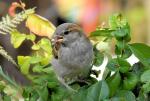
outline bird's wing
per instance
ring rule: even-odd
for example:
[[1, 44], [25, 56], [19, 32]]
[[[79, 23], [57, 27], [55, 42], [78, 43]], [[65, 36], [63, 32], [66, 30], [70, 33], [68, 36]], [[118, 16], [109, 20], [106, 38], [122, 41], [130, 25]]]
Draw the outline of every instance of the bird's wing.
[[58, 59], [58, 51], [54, 45], [52, 48], [52, 51], [54, 58]]

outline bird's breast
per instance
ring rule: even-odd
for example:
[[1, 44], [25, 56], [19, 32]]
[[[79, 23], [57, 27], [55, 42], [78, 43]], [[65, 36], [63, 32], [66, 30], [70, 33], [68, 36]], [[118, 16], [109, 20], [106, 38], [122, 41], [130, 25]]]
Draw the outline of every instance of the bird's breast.
[[93, 51], [92, 46], [91, 44], [87, 42], [87, 43], [74, 42], [73, 44], [72, 44], [68, 47], [60, 47], [59, 53], [58, 54], [61, 65], [62, 64], [66, 67], [74, 69], [81, 69], [91, 65], [93, 57]]

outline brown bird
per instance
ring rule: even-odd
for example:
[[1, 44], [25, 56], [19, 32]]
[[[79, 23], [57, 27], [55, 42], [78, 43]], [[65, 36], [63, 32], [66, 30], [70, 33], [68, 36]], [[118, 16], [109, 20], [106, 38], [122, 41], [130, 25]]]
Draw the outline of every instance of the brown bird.
[[93, 49], [92, 45], [90, 41], [85, 35], [84, 33], [78, 25], [71, 23], [65, 23], [60, 25], [56, 28], [56, 30], [52, 38], [52, 44], [54, 57], [52, 60], [52, 65], [59, 79], [63, 84], [67, 86], [68, 83], [74, 81], [78, 80], [82, 80], [88, 77], [92, 66], [93, 54]]

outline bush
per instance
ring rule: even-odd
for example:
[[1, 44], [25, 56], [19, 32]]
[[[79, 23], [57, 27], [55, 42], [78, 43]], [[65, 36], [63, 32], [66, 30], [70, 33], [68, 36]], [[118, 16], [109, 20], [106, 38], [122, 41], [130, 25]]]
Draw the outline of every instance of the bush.
[[[99, 81], [91, 77], [87, 80], [89, 84], [80, 84], [76, 83], [70, 86], [76, 91], [71, 91], [62, 86], [57, 79], [57, 78], [50, 63], [52, 56], [52, 50], [50, 41], [48, 38], [50, 38], [55, 28], [50, 22], [36, 15], [34, 9], [25, 10], [17, 14], [13, 17], [8, 16], [4, 17], [0, 24], [0, 33], [5, 34], [9, 33], [11, 37], [11, 42], [15, 49], [16, 48], [20, 47], [25, 40], [29, 40], [34, 44], [30, 47], [33, 51], [32, 55], [28, 56], [17, 56], [17, 63], [13, 59], [1, 46], [0, 49], [0, 54], [6, 58], [15, 65], [19, 68], [20, 72], [27, 76], [31, 83], [30, 85], [24, 86], [18, 84], [11, 78], [7, 74], [3, 72], [2, 68], [0, 68], [0, 74], [1, 78], [0, 85], [0, 100], [5, 101], [9, 101], [13, 100], [18, 101], [19, 99], [23, 99], [26, 101], [38, 101], [36, 100], [45, 101], [149, 101], [150, 99], [150, 47], [142, 43], [129, 43], [131, 39], [130, 31], [130, 27], [126, 19], [120, 14], [115, 14], [109, 17], [109, 25], [107, 28], [103, 27], [97, 27], [96, 31], [92, 32], [89, 38], [93, 43], [94, 54], [95, 56], [93, 63], [94, 66], [99, 66], [103, 63], [104, 57], [107, 57], [108, 61], [103, 74], [102, 80]], [[32, 33], [28, 34], [19, 32], [20, 31], [16, 28], [19, 23], [25, 20], [26, 21], [26, 25]], [[133, 53], [140, 61], [131, 66], [126, 59], [129, 58]], [[111, 57], [111, 50], [110, 48], [113, 41], [115, 44], [115, 50], [114, 50], [116, 57], [114, 58]], [[37, 42], [35, 41], [36, 37], [34, 34], [41, 36], [46, 36], [47, 38], [42, 38]], [[30, 69], [32, 72], [31, 74]]]

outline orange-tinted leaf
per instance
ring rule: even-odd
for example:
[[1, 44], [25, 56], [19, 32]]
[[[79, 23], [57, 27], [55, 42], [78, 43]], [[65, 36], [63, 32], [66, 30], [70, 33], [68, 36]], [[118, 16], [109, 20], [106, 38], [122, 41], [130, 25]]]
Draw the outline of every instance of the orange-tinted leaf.
[[24, 9], [25, 5], [24, 3], [12, 2], [11, 6], [9, 8], [8, 12], [10, 16], [14, 17], [16, 14], [15, 10], [16, 11], [17, 10], [15, 9], [19, 7], [23, 9]]
[[46, 19], [36, 14], [32, 14], [28, 16], [26, 23], [26, 27], [28, 27], [30, 31], [39, 36], [45, 36], [51, 38], [55, 30], [56, 29], [54, 25]]

